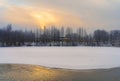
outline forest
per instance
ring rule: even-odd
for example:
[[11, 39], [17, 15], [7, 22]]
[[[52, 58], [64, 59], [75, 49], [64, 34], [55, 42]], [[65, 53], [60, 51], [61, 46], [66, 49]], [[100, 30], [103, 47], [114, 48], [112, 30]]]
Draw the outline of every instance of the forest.
[[109, 47], [111, 46], [120, 47], [120, 30], [112, 30], [108, 32], [109, 31], [104, 30], [100, 30], [98, 29], [93, 32], [88, 34], [84, 28], [78, 28], [75, 30], [69, 27], [65, 28], [65, 27], [58, 28], [53, 26], [54, 27], [48, 27], [50, 28], [44, 27], [44, 29], [36, 28], [35, 31], [31, 30], [14, 30], [13, 31], [11, 23], [5, 27], [0, 29], [0, 47], [6, 47], [23, 46], [105, 46]]

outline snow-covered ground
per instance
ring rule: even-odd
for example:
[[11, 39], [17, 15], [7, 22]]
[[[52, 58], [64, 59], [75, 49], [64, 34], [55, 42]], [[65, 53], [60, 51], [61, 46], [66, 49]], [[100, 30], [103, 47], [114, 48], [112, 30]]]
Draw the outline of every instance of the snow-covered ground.
[[120, 65], [120, 48], [110, 47], [14, 47], [12, 48], [0, 48], [0, 63], [13, 63], [28, 64], [32, 64], [45, 66], [52, 67], [66, 68], [73, 69], [89, 69], [102, 68], [106, 68], [119, 67]]

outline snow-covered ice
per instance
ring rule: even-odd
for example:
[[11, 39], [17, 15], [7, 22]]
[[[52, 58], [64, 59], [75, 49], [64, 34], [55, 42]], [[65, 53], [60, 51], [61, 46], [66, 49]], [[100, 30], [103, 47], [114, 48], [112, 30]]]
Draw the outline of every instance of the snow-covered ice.
[[102, 68], [106, 68], [119, 67], [120, 65], [120, 48], [110, 47], [15, 47], [9, 48], [9, 47], [7, 48], [0, 48], [0, 63], [13, 63], [28, 64], [32, 64], [45, 66], [52, 67], [66, 68], [73, 69], [89, 69]]

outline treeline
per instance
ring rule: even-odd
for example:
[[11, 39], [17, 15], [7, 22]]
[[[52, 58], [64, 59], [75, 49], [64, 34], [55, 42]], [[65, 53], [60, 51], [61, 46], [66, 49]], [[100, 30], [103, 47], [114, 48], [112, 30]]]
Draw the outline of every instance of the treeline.
[[79, 28], [75, 31], [74, 32], [72, 28], [63, 28], [65, 27], [59, 28], [53, 27], [41, 29], [37, 29], [34, 31], [30, 30], [32, 31], [12, 30], [12, 25], [10, 24], [11, 25], [7, 25], [4, 29], [0, 29], [0, 45], [1, 47], [12, 46], [115, 46], [120, 47], [120, 30], [113, 30], [109, 32], [108, 32], [104, 30], [96, 30], [91, 34], [87, 34], [86, 30], [82, 28]]

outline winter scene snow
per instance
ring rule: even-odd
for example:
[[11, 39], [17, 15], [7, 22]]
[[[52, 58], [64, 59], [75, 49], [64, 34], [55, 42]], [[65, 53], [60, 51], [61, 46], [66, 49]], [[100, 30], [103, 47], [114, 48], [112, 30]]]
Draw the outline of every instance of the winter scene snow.
[[18, 64], [16, 63], [25, 64], [29, 64], [40, 65], [44, 66], [60, 68], [75, 69], [95, 69], [106, 68], [119, 67], [120, 65], [120, 48], [106, 47], [19, 47], [11, 48], [7, 47], [9, 48], [0, 48], [0, 63], [11, 63]]
[[120, 0], [0, 0], [0, 81], [120, 81]]

